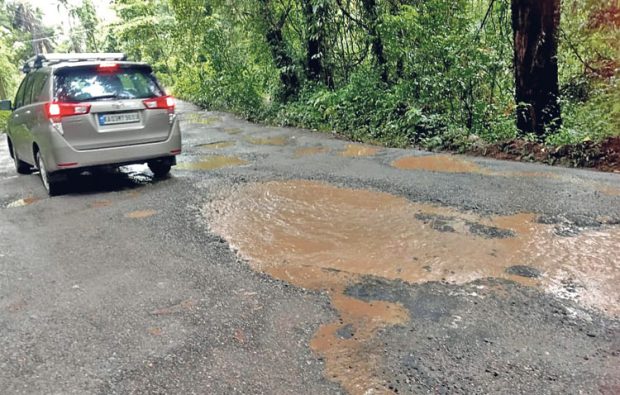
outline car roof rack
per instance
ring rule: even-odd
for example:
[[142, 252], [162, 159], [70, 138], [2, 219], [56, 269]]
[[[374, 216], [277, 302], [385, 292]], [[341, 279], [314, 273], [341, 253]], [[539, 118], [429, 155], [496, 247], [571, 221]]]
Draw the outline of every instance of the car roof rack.
[[44, 66], [67, 62], [99, 61], [123, 61], [127, 60], [127, 56], [123, 53], [50, 53], [46, 54], [39, 54], [29, 59], [24, 65], [22, 69], [25, 74]]

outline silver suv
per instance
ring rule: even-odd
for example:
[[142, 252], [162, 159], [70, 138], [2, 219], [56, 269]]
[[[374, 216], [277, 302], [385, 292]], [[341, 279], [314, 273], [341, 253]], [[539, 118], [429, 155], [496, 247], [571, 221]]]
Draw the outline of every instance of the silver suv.
[[43, 184], [51, 196], [60, 193], [59, 189], [69, 172], [80, 172], [100, 166], [118, 166], [131, 164], [146, 163], [156, 177], [165, 176], [176, 163], [175, 156], [181, 153], [181, 132], [175, 112], [175, 100], [166, 94], [157, 81], [150, 66], [144, 63], [128, 62], [124, 54], [44, 54], [30, 59], [23, 68], [26, 75], [19, 88], [14, 103], [7, 100], [0, 102], [0, 109], [13, 111], [8, 121], [7, 135], [9, 149], [18, 173], [27, 174], [35, 168], [39, 170]]

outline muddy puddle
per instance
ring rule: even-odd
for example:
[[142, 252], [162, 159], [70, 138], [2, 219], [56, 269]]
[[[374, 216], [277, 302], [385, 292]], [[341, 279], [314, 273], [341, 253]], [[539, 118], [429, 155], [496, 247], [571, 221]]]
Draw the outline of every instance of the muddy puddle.
[[275, 137], [253, 138], [246, 138], [245, 140], [250, 143], [256, 145], [266, 145], [283, 146], [287, 144], [289, 140], [286, 136], [277, 136]]
[[381, 149], [378, 147], [360, 144], [348, 144], [344, 150], [340, 154], [341, 156], [348, 157], [361, 157], [372, 156], [378, 153]]
[[392, 164], [393, 167], [401, 169], [412, 170], [421, 170], [437, 172], [462, 173], [469, 173], [480, 172], [483, 170], [474, 163], [458, 157], [450, 155], [432, 155], [430, 156], [413, 156], [405, 157], [395, 160]]
[[329, 148], [325, 147], [302, 147], [297, 149], [296, 148], [294, 155], [298, 158], [308, 156], [316, 155], [329, 152]]
[[375, 345], [375, 332], [382, 327], [415, 319], [398, 303], [376, 302], [368, 303], [345, 296], [344, 289], [367, 275], [413, 283], [444, 281], [459, 284], [486, 277], [499, 277], [542, 288], [559, 296], [573, 299], [584, 305], [601, 309], [612, 315], [620, 315], [620, 261], [620, 227], [585, 229], [559, 237], [558, 225], [538, 223], [536, 214], [522, 214], [500, 217], [483, 217], [433, 205], [413, 203], [403, 198], [380, 192], [339, 188], [322, 183], [306, 181], [282, 181], [242, 186], [207, 205], [204, 211], [212, 230], [224, 238], [254, 269], [304, 288], [326, 291], [339, 315], [339, 320], [320, 328], [312, 341], [312, 348], [326, 359], [327, 377], [339, 383], [350, 393], [361, 394], [371, 389], [381, 389], [381, 366], [372, 350]]
[[247, 164], [245, 160], [232, 156], [215, 155], [204, 158], [199, 161], [195, 162], [189, 162], [179, 163], [176, 168], [184, 170], [213, 170], [222, 168], [227, 167], [232, 167]]
[[211, 125], [221, 120], [220, 119], [220, 118], [216, 116], [204, 116], [200, 114], [196, 113], [193, 113], [186, 117], [185, 118], [184, 120], [189, 123], [193, 124], [206, 125]]
[[139, 210], [137, 211], [130, 212], [126, 214], [125, 215], [126, 218], [135, 219], [139, 219], [148, 218], [158, 214], [158, 211], [154, 210]]
[[28, 197], [20, 199], [14, 201], [7, 204], [6, 208], [16, 208], [28, 206], [33, 204], [39, 201], [40, 199], [41, 198], [33, 197]]
[[232, 141], [221, 141], [217, 142], [209, 143], [197, 145], [196, 147], [200, 148], [209, 149], [222, 149], [234, 146], [236, 142]]

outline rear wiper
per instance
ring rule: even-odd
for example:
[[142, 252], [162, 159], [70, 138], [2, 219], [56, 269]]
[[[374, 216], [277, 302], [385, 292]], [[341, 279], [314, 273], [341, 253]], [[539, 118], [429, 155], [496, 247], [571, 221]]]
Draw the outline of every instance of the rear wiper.
[[105, 99], [117, 99], [118, 97], [118, 95], [114, 94], [111, 94], [107, 95], [95, 96], [87, 99], [81, 100], [84, 101], [93, 101]]

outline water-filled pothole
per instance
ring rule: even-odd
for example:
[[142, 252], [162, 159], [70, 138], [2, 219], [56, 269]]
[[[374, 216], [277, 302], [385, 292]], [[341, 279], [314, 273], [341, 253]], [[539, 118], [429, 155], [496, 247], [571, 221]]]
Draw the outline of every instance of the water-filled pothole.
[[415, 170], [422, 170], [438, 172], [461, 173], [466, 173], [481, 172], [481, 168], [474, 163], [455, 156], [447, 155], [430, 155], [428, 156], [411, 156], [405, 157], [395, 160], [392, 164], [392, 166], [400, 169]]
[[268, 145], [283, 146], [287, 144], [289, 139], [285, 136], [275, 136], [277, 137], [251, 138], [246, 138], [245, 140], [252, 144], [257, 145]]
[[348, 144], [344, 150], [340, 154], [341, 156], [348, 157], [359, 157], [372, 156], [376, 154], [380, 151], [380, 148], [372, 146], [360, 144]]
[[[242, 186], [205, 206], [204, 212], [213, 231], [227, 240], [254, 269], [301, 287], [327, 291], [333, 305], [340, 313], [340, 320], [320, 328], [312, 342], [313, 349], [325, 357], [328, 372], [351, 393], [375, 386], [373, 355], [367, 348], [379, 327], [408, 320], [408, 312], [397, 303], [364, 302], [344, 295], [346, 287], [367, 275], [413, 283], [436, 281], [463, 283], [486, 277], [506, 278], [531, 286], [538, 286], [564, 297], [569, 296], [587, 305], [601, 308], [612, 314], [619, 313], [620, 291], [617, 286], [619, 279], [620, 227], [587, 229], [572, 237], [556, 236], [554, 225], [539, 223], [533, 214], [486, 217], [428, 204], [413, 203], [403, 198], [380, 192], [339, 188], [323, 183], [307, 181], [278, 181]], [[347, 338], [339, 335], [339, 330], [345, 326], [357, 335]], [[356, 374], [345, 374], [350, 367]], [[580, 284], [569, 289], [566, 284]]]

